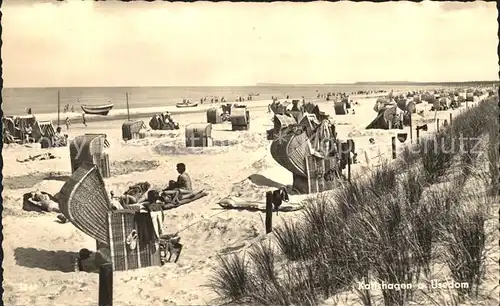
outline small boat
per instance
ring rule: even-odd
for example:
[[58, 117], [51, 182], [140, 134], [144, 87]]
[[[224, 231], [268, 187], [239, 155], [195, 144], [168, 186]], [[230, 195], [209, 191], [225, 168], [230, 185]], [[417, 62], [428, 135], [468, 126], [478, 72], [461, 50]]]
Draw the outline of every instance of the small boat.
[[81, 105], [82, 110], [87, 114], [97, 115], [101, 115], [104, 116], [108, 114], [110, 110], [114, 107], [114, 104], [106, 104], [104, 105]]
[[189, 102], [181, 102], [176, 104], [176, 107], [181, 108], [193, 107], [197, 107], [198, 105], [198, 103], [194, 103], [187, 101]]

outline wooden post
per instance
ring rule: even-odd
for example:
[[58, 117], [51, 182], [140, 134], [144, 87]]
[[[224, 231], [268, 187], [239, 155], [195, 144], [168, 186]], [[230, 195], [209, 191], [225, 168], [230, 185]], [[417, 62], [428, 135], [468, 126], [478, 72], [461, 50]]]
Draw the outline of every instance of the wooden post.
[[268, 191], [267, 193], [266, 191], [266, 218], [265, 220], [266, 234], [268, 234], [272, 232], [272, 225], [273, 205], [273, 193], [272, 191]]
[[412, 120], [412, 114], [410, 111], [410, 122], [409, 126], [410, 130], [410, 143], [413, 143], [413, 135]]
[[58, 114], [57, 127], [61, 126], [60, 125], [60, 90], [58, 90], [57, 93], [58, 109]]
[[25, 122], [24, 120], [21, 120], [20, 129], [21, 127], [21, 140], [23, 144], [26, 143], [26, 131], [25, 133], [26, 129]]
[[419, 144], [419, 136], [420, 130], [418, 126], [417, 125], [416, 132], [416, 143]]
[[349, 182], [351, 182], [351, 157], [349, 152], [347, 167], [348, 181]]
[[395, 159], [396, 159], [396, 137], [394, 136], [393, 135], [391, 140], [392, 152], [392, 158]]
[[112, 293], [113, 285], [113, 272], [111, 263], [105, 263], [100, 266], [99, 277], [99, 297], [98, 306], [113, 306], [113, 291]]
[[452, 117], [452, 113], [450, 113], [449, 116], [449, 124], [451, 127], [452, 123], [452, 119], [453, 121]]
[[437, 131], [439, 134], [440, 128], [440, 122], [439, 117], [436, 122], [437, 127]]
[[126, 99], [127, 113], [128, 121], [130, 121], [129, 105], [129, 96], [127, 91], [126, 93]]

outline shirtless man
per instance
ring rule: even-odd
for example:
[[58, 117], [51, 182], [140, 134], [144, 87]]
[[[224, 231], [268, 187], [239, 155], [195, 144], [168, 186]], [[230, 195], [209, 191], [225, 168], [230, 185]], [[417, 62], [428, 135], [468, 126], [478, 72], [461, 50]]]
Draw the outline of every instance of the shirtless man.
[[176, 181], [171, 180], [166, 190], [171, 190], [178, 189], [182, 191], [192, 191], [192, 187], [191, 180], [189, 176], [186, 172], [186, 167], [184, 163], [179, 163], [176, 168], [179, 175]]

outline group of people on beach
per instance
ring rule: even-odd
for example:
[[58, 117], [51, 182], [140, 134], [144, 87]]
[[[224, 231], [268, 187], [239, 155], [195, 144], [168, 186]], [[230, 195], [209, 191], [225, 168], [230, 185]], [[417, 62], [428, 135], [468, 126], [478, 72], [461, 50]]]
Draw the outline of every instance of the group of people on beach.
[[[209, 101], [211, 103], [217, 103], [219, 102], [219, 98], [215, 96], [216, 97], [211, 97]], [[200, 104], [204, 104], [206, 101], [207, 103], [208, 97], [203, 97], [201, 98], [200, 99]], [[225, 103], [226, 101], [227, 100], [223, 97], [221, 97], [220, 101], [221, 103]]]
[[[63, 113], [65, 113], [69, 111], [70, 109], [70, 105], [68, 104], [66, 104], [63, 109]], [[73, 112], [75, 112], [74, 106], [71, 106], [71, 112], [75, 113]]]
[[[228, 101], [223, 96], [219, 99], [220, 98], [216, 96], [206, 97], [208, 96], [200, 98], [200, 104], [203, 104], [207, 102], [208, 101], [211, 103], [217, 103], [222, 102], [220, 103], [225, 103]], [[236, 99], [236, 102], [251, 101], [253, 100], [253, 96], [257, 96], [260, 94], [255, 94], [251, 93], [246, 97], [242, 96], [238, 96]]]
[[[147, 201], [150, 204], [162, 203], [167, 204], [172, 204], [172, 197], [179, 197], [178, 201], [183, 195], [187, 195], [193, 193], [191, 178], [186, 171], [186, 165], [183, 163], [178, 163], [175, 168], [179, 174], [176, 180], [170, 180], [166, 188], [162, 189], [161, 192], [153, 190], [149, 190], [150, 185], [146, 182], [137, 184], [131, 187], [131, 189], [140, 189], [138, 194], [143, 194], [148, 190]], [[121, 209], [125, 208], [129, 205], [138, 203], [139, 199], [131, 193], [127, 192], [123, 195], [117, 197], [111, 190], [110, 195], [112, 204], [114, 209]]]

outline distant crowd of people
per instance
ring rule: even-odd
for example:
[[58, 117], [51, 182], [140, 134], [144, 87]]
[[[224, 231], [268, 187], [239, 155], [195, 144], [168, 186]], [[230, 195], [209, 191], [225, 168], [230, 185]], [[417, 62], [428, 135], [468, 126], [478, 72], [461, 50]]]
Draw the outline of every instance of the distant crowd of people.
[[[70, 109], [70, 105], [68, 104], [66, 104], [63, 109], [63, 113], [65, 113], [69, 111]], [[74, 106], [71, 106], [71, 112], [73, 112], [74, 114], [75, 110]]]
[[[225, 103], [227, 102], [226, 98], [222, 96], [221, 98], [220, 98], [216, 96], [208, 96], [200, 98], [200, 104], [203, 104], [208, 102], [211, 103], [217, 103], [222, 102], [220, 103]], [[251, 93], [246, 96], [238, 96], [235, 100], [236, 102], [251, 101], [253, 100], [253, 96], [257, 96], [260, 94], [255, 94]]]

